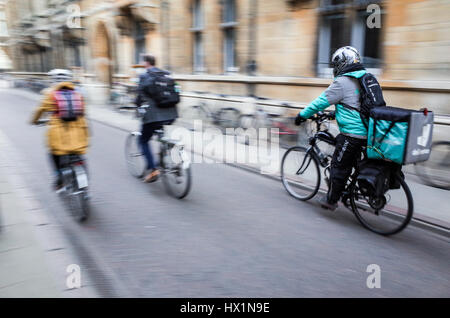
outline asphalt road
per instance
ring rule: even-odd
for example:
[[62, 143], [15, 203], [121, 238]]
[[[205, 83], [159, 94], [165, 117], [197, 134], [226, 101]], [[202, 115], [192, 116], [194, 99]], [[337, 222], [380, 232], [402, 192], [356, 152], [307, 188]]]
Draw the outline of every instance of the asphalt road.
[[[386, 238], [366, 231], [348, 211], [340, 210], [334, 213], [320, 209], [316, 204], [299, 202], [289, 196], [279, 182], [236, 168], [219, 164], [193, 164], [193, 190], [186, 199], [179, 201], [168, 196], [161, 182], [145, 184], [129, 175], [125, 165], [123, 151], [126, 133], [99, 123], [92, 122], [92, 144], [88, 157], [88, 166], [91, 176], [92, 216], [85, 224], [76, 224], [69, 216], [57, 195], [51, 191], [52, 174], [45, 146], [45, 127], [32, 127], [27, 123], [37, 102], [0, 90], [0, 129], [9, 137], [27, 165], [34, 168], [23, 177], [51, 215], [56, 215], [80, 254], [87, 253], [86, 270], [103, 295], [143, 297], [406, 297], [450, 297], [450, 246], [448, 240], [418, 228], [410, 227], [398, 235]], [[381, 288], [370, 289], [365, 285], [369, 274], [366, 270], [369, 264], [378, 264], [381, 270]]]

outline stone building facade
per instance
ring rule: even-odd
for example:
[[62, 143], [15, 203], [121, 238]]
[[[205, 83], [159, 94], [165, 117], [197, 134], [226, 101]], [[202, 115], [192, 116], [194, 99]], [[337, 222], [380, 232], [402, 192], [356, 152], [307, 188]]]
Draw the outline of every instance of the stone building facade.
[[428, 107], [441, 114], [450, 114], [449, 96], [450, 92], [450, 2], [445, 0], [102, 0], [18, 0], [6, 2], [9, 26], [12, 31], [10, 50], [16, 71], [43, 72], [55, 67], [74, 67], [82, 73], [86, 82], [109, 86], [116, 78], [123, 79], [134, 75], [132, 66], [141, 63], [142, 54], [148, 51], [156, 55], [159, 65], [173, 72], [185, 91], [203, 91], [233, 95], [238, 103], [240, 96], [256, 95], [274, 99], [305, 103], [316, 97], [331, 82], [330, 56], [335, 49], [344, 45], [353, 45], [361, 51], [366, 65], [380, 78], [389, 104], [404, 107]]
[[6, 13], [6, 5], [5, 0], [0, 0], [0, 72], [8, 71], [12, 69], [12, 62], [9, 55], [8, 49], [9, 33], [7, 24]]

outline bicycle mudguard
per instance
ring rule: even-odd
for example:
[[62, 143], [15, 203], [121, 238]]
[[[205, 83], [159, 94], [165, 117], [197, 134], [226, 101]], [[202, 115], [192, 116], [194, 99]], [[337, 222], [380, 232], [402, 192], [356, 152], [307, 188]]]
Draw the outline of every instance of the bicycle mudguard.
[[74, 166], [73, 169], [74, 169], [75, 177], [77, 181], [77, 184], [79, 189], [83, 189], [88, 187], [88, 180], [86, 172], [84, 168], [80, 166]]

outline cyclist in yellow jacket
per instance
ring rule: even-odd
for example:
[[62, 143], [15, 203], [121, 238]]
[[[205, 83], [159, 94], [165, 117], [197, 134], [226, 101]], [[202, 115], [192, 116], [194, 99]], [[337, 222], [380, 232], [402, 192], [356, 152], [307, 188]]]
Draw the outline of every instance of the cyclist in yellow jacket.
[[44, 97], [39, 107], [32, 117], [31, 124], [38, 124], [41, 117], [46, 113], [51, 115], [48, 122], [49, 128], [47, 132], [47, 143], [56, 170], [57, 178], [55, 185], [57, 191], [62, 185], [61, 175], [60, 172], [61, 164], [60, 160], [62, 156], [71, 154], [82, 155], [86, 154], [88, 146], [89, 138], [88, 126], [85, 117], [85, 107], [83, 97], [77, 90], [72, 81], [72, 74], [69, 70], [57, 69], [48, 73], [54, 83], [51, 87], [43, 91]]

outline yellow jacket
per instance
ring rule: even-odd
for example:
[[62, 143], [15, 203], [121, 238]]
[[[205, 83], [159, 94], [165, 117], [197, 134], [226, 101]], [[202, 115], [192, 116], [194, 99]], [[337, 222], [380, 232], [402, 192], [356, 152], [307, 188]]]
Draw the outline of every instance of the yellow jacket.
[[51, 152], [53, 155], [82, 154], [86, 153], [88, 146], [89, 133], [88, 130], [87, 122], [84, 116], [79, 118], [75, 121], [66, 122], [60, 119], [55, 113], [57, 110], [57, 106], [52, 95], [54, 91], [64, 88], [75, 89], [74, 84], [69, 82], [61, 82], [44, 91], [44, 98], [40, 106], [35, 113], [32, 119], [31, 123], [35, 125], [43, 113], [51, 113], [49, 124], [49, 129], [47, 132], [47, 142]]

